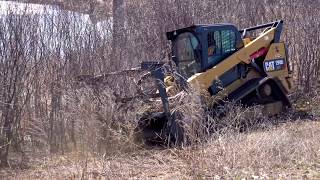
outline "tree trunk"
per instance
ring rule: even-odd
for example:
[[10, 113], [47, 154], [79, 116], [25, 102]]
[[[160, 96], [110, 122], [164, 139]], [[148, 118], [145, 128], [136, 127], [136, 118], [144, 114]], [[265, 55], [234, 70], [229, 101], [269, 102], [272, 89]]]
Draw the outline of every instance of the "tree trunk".
[[13, 115], [13, 111], [11, 106], [9, 103], [5, 106], [4, 115], [3, 113], [4, 117], [3, 133], [1, 134], [0, 141], [0, 167], [7, 167], [8, 165], [8, 156], [9, 152], [10, 142], [12, 138], [12, 131]]
[[125, 46], [126, 42], [125, 27], [125, 0], [113, 0], [113, 38], [112, 49], [112, 53], [110, 61], [110, 65], [111, 71], [116, 71], [121, 69], [122, 62], [124, 61], [125, 57]]

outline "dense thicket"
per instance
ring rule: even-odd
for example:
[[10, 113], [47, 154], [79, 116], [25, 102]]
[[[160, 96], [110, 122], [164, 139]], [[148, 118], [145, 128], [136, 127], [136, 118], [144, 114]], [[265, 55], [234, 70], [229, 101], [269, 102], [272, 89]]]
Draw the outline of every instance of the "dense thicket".
[[[308, 0], [263, 0], [259, 1], [253, 0], [204, 0], [200, 1], [186, 0], [128, 0], [121, 4], [126, 6], [121, 8], [122, 16], [118, 14], [114, 20], [117, 25], [117, 32], [112, 31], [112, 20], [108, 19], [98, 23], [91, 23], [90, 19], [84, 15], [47, 7], [39, 12], [31, 13], [30, 6], [22, 10], [11, 6], [0, 18], [0, 154], [1, 165], [6, 165], [9, 150], [23, 152], [41, 150], [46, 150], [52, 153], [61, 152], [74, 148], [108, 149], [112, 141], [104, 139], [113, 133], [122, 141], [127, 142], [128, 132], [122, 132], [118, 122], [113, 124], [113, 120], [122, 120], [126, 117], [134, 117], [134, 111], [119, 112], [112, 98], [113, 94], [106, 91], [102, 93], [97, 89], [86, 90], [80, 89], [75, 80], [78, 75], [97, 75], [116, 70], [125, 69], [138, 66], [141, 61], [153, 60], [158, 61], [168, 61], [169, 45], [165, 37], [165, 32], [174, 29], [195, 24], [206, 24], [222, 22], [228, 22], [233, 23], [242, 28], [279, 19], [283, 19], [286, 23], [282, 38], [288, 45], [288, 51], [298, 89], [309, 93], [319, 80], [320, 72], [320, 51], [319, 47], [320, 39], [320, 13], [318, 9], [320, 1]], [[113, 83], [112, 87], [125, 90], [130, 87], [117, 87]], [[111, 127], [114, 131], [107, 132], [102, 129]], [[114, 83], [119, 80], [115, 77]], [[124, 133], [126, 138], [121, 139]]]

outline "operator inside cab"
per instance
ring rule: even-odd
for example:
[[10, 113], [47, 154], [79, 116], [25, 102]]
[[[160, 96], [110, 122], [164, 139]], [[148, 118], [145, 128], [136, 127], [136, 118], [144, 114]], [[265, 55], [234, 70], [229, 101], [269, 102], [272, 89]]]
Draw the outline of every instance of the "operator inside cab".
[[216, 47], [216, 43], [214, 37], [211, 37], [209, 34], [208, 36], [208, 56], [209, 58], [213, 56], [215, 52]]
[[198, 31], [193, 29], [186, 31], [178, 32], [174, 31], [169, 33], [169, 38], [173, 43], [173, 49], [174, 60], [179, 68], [180, 72], [184, 77], [189, 78], [193, 75], [211, 68], [215, 66], [231, 55], [237, 50], [236, 45], [238, 40], [242, 42], [240, 35], [236, 36], [237, 29], [233, 26], [225, 25], [224, 26], [212, 27], [208, 29], [207, 26], [204, 28], [200, 26]]

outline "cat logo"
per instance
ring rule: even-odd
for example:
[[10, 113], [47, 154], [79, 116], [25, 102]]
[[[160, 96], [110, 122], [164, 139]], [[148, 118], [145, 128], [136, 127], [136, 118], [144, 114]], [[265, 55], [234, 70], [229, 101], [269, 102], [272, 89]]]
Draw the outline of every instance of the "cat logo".
[[281, 70], [285, 68], [285, 63], [284, 59], [277, 59], [273, 60], [264, 62], [264, 67], [266, 72], [275, 71]]
[[272, 71], [276, 70], [275, 69], [275, 65], [274, 61], [267, 61], [269, 62], [265, 62], [265, 69], [267, 72]]

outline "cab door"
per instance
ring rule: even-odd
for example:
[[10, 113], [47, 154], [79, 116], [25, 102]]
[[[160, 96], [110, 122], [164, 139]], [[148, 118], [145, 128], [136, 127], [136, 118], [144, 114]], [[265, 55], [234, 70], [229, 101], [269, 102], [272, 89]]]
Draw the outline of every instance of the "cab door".
[[205, 52], [204, 52], [206, 57], [203, 59], [207, 59], [206, 65], [207, 64], [206, 68], [208, 69], [216, 65], [236, 51], [236, 36], [234, 31], [229, 29], [218, 29], [216, 30], [208, 31], [206, 37], [207, 41], [205, 47]]
[[[208, 32], [207, 35], [206, 52], [207, 66], [207, 70], [215, 66], [227, 58], [231, 55], [236, 52], [237, 48], [236, 49], [237, 36], [234, 30], [225, 28], [217, 29]], [[210, 94], [213, 95], [217, 94], [221, 90], [237, 80], [243, 76], [245, 69], [241, 64], [239, 64], [227, 71], [212, 82], [212, 86], [209, 89]]]

